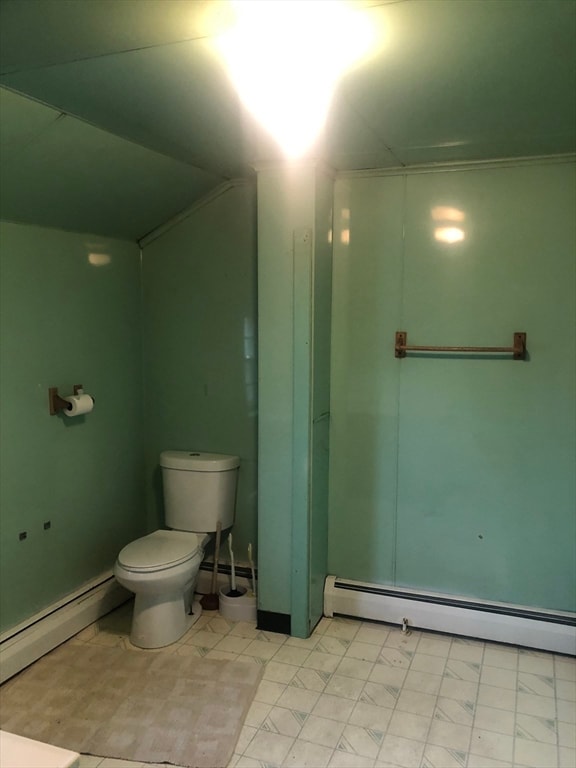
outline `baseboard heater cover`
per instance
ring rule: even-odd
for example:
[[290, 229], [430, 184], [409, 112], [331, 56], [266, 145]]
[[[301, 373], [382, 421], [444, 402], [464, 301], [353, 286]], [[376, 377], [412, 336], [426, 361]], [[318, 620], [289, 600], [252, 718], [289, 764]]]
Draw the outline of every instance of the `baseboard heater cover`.
[[0, 683], [2, 683], [100, 618], [132, 597], [131, 593], [120, 586], [113, 576], [111, 571], [87, 584], [82, 588], [18, 626], [4, 633], [0, 639]]
[[539, 649], [576, 656], [576, 613], [541, 610], [496, 602], [481, 602], [466, 598], [341, 579], [335, 576], [328, 576], [325, 581], [324, 600], [324, 614], [329, 617], [340, 615], [379, 621], [402, 626], [407, 620], [407, 625], [417, 628]]

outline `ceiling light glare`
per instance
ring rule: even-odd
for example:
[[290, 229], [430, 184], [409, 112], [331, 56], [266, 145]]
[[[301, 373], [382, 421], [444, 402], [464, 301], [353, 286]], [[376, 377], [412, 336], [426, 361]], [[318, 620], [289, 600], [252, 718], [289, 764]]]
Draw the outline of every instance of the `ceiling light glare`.
[[310, 148], [323, 128], [337, 83], [344, 72], [370, 52], [375, 36], [367, 14], [340, 0], [235, 0], [231, 4], [236, 20], [229, 29], [217, 38], [217, 47], [225, 62], [231, 79], [246, 107], [275, 139], [289, 158], [299, 158]]

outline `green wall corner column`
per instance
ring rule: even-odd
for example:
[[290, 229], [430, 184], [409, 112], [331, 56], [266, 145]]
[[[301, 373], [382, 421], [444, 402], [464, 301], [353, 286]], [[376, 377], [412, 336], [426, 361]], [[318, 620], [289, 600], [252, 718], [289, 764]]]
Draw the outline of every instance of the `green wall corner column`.
[[332, 178], [311, 163], [270, 167], [258, 170], [259, 405], [259, 608], [262, 614], [280, 614], [289, 619], [291, 634], [306, 638], [321, 616], [323, 583], [326, 573], [327, 530], [327, 504], [331, 258]]

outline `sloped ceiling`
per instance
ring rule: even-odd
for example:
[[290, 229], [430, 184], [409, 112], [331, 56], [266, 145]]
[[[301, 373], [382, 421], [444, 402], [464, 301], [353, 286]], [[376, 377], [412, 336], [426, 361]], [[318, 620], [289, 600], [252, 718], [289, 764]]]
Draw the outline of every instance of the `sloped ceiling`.
[[[1, 205], [2, 218], [131, 238], [140, 237], [229, 177], [251, 175], [253, 163], [279, 159], [282, 153], [241, 105], [211, 44], [226, 3], [216, 0], [0, 0], [0, 77], [3, 170]], [[342, 83], [315, 155], [339, 170], [574, 152], [576, 140], [575, 3], [571, 0], [406, 0], [383, 2], [358, 2], [385, 40], [379, 55], [349, 74]]]

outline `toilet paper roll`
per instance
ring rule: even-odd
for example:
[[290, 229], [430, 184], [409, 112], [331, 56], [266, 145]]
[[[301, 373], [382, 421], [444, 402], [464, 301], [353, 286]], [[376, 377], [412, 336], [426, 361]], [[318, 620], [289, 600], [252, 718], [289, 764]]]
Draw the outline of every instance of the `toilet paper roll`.
[[69, 417], [73, 417], [82, 415], [91, 412], [94, 406], [94, 400], [90, 395], [84, 394], [77, 395], [73, 395], [63, 398], [68, 404], [69, 404], [64, 411], [65, 415]]

